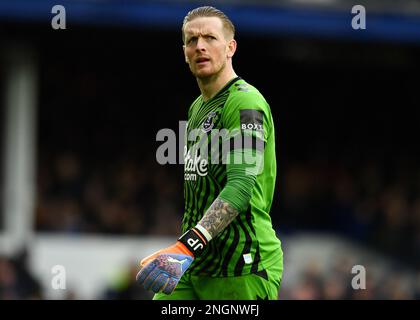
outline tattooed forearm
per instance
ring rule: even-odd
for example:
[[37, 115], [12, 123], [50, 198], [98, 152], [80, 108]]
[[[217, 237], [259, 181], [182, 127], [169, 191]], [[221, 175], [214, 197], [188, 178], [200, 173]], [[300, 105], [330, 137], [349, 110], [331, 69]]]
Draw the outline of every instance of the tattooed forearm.
[[203, 217], [200, 221], [199, 224], [207, 230], [211, 236], [213, 238], [218, 235], [221, 231], [235, 219], [239, 212], [229, 204], [218, 198], [216, 198]]

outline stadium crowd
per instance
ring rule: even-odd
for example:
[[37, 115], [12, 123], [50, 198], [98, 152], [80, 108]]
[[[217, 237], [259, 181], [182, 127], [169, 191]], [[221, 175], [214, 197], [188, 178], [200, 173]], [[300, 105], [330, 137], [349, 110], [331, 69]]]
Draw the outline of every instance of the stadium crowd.
[[159, 235], [178, 234], [179, 230], [182, 203], [180, 203], [179, 187], [167, 167], [156, 168], [157, 164], [150, 161], [144, 166], [137, 164], [132, 160], [121, 160], [106, 167], [85, 168], [76, 154], [66, 153], [47, 161], [42, 162], [40, 170], [39, 187], [36, 226], [39, 231], [49, 231], [73, 233], [90, 233], [143, 235], [148, 234]]

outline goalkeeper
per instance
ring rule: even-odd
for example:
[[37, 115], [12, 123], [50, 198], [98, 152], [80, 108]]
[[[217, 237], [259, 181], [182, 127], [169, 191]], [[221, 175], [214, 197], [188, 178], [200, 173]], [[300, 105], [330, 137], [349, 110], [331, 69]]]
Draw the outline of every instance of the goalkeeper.
[[283, 256], [280, 240], [276, 237], [269, 214], [273, 198], [276, 175], [274, 128], [270, 107], [258, 90], [236, 75], [232, 65], [232, 58], [236, 50], [235, 31], [233, 24], [224, 13], [212, 7], [199, 7], [189, 12], [184, 19], [182, 30], [184, 55], [191, 71], [196, 78], [201, 94], [192, 104], [188, 112], [188, 120], [186, 132], [184, 179], [185, 210], [182, 225], [183, 234], [174, 245], [150, 255], [141, 261], [141, 268], [136, 278], [137, 282], [156, 293], [153, 299], [158, 300], [225, 299], [234, 300], [277, 299], [283, 271]]

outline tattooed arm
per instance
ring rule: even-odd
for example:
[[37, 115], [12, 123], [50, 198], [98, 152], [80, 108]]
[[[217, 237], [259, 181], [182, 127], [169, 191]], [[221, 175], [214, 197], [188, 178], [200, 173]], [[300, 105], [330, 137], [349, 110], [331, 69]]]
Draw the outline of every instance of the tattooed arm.
[[207, 230], [211, 237], [212, 238], [216, 237], [219, 233], [233, 221], [239, 213], [238, 210], [233, 207], [228, 203], [224, 201], [217, 197], [198, 224]]

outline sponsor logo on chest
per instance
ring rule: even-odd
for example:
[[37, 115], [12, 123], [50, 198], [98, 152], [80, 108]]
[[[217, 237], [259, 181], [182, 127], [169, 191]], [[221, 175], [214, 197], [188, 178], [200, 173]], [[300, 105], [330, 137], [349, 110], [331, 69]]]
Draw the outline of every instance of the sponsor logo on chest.
[[199, 155], [197, 149], [193, 154], [185, 145], [184, 150], [184, 180], [197, 181], [197, 176], [206, 176], [208, 172], [208, 160], [204, 158]]

